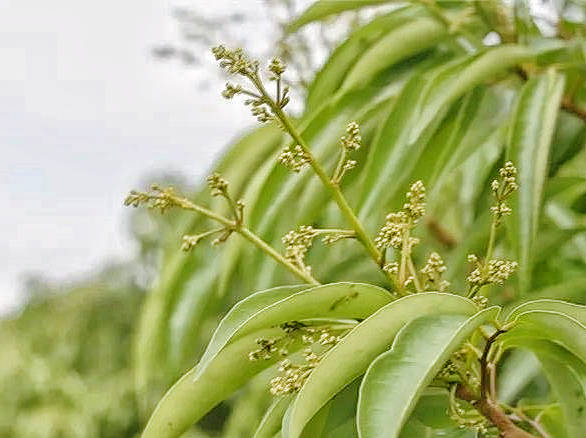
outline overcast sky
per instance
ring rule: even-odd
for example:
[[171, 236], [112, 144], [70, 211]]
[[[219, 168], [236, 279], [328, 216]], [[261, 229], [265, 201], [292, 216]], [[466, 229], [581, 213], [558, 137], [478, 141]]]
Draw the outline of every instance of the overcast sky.
[[[2, 12], [0, 16], [0, 220], [0, 313], [13, 309], [19, 301], [20, 278], [23, 272], [41, 272], [56, 280], [84, 274], [114, 256], [122, 259], [129, 256], [132, 250], [125, 227], [122, 200], [129, 189], [137, 186], [147, 174], [166, 169], [180, 171], [192, 181], [202, 176], [223, 147], [240, 131], [254, 122], [244, 108], [219, 98], [221, 82], [211, 82], [209, 92], [199, 90], [198, 73], [175, 64], [154, 61], [149, 54], [151, 47], [172, 37], [176, 32], [176, 26], [170, 16], [171, 1], [161, 0], [104, 0], [97, 2], [73, 0], [0, 0]], [[222, 11], [245, 4], [248, 9], [261, 7], [261, 1], [205, 0], [207, 12]], [[204, 62], [214, 62], [207, 54]]]

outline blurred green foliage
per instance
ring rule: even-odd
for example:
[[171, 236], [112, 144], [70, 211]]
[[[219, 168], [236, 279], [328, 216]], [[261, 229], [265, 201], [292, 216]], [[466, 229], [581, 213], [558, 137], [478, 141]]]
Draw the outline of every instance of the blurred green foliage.
[[139, 431], [139, 427], [131, 366], [131, 346], [133, 330], [141, 304], [143, 292], [131, 279], [128, 267], [124, 265], [108, 269], [92, 278], [67, 287], [50, 288], [34, 293], [22, 311], [0, 322], [0, 438], [109, 438], [132, 437]]

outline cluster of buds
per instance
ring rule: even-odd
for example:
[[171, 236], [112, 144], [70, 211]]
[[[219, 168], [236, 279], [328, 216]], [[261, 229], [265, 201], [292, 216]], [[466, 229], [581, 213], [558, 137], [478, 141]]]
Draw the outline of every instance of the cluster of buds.
[[321, 239], [324, 244], [329, 245], [333, 244], [343, 239], [356, 238], [356, 233], [352, 230], [321, 230], [327, 232]]
[[399, 270], [399, 264], [396, 262], [388, 262], [390, 263], [386, 263], [383, 267], [383, 271], [393, 275], [397, 275]]
[[244, 101], [245, 105], [250, 106], [252, 115], [256, 118], [258, 122], [263, 123], [268, 122], [273, 119], [270, 108], [266, 102], [263, 98], [252, 98]]
[[213, 48], [212, 52], [215, 57], [220, 63], [221, 68], [225, 69], [229, 74], [239, 74], [248, 77], [255, 75], [258, 72], [259, 62], [251, 60], [246, 56], [241, 48], [231, 50], [222, 45], [218, 46]]
[[494, 284], [503, 285], [506, 280], [511, 276], [518, 267], [518, 263], [514, 261], [495, 259], [490, 260], [485, 264], [481, 263], [476, 255], [468, 255], [468, 261], [474, 265], [474, 268], [466, 280], [473, 286], [479, 287], [489, 284]]
[[302, 334], [302, 341], [304, 344], [311, 345], [317, 342], [318, 343], [323, 346], [332, 346], [337, 344], [341, 340], [340, 336], [332, 334], [331, 332], [326, 329], [318, 329], [311, 327], [305, 327], [301, 328]]
[[404, 204], [403, 208], [409, 217], [415, 222], [420, 218], [425, 215], [425, 205], [426, 207], [425, 198], [425, 188], [421, 180], [419, 180], [412, 184], [409, 190], [406, 195], [408, 202]]
[[286, 356], [289, 353], [287, 349], [279, 347], [280, 343], [284, 338], [276, 338], [272, 339], [258, 338], [256, 342], [259, 348], [248, 353], [248, 357], [250, 361], [265, 360], [269, 360], [273, 358], [275, 354], [277, 354], [282, 357]]
[[269, 78], [276, 82], [276, 95], [274, 99], [268, 95], [262, 83], [261, 75], [259, 73], [259, 61], [249, 59], [240, 48], [232, 50], [221, 45], [211, 49], [215, 57], [220, 62], [220, 66], [230, 74], [240, 75], [248, 79], [253, 86], [252, 90], [245, 89], [239, 84], [227, 83], [222, 95], [228, 100], [239, 94], [243, 94], [249, 97], [244, 103], [251, 108], [252, 113], [261, 124], [273, 120], [281, 123], [276, 113], [285, 107], [289, 101], [289, 87], [281, 85], [281, 78], [286, 69], [285, 65], [279, 58], [273, 58], [268, 67]]
[[124, 201], [124, 206], [130, 206], [137, 207], [141, 205], [147, 205], [149, 209], [154, 209], [158, 210], [162, 213], [173, 207], [183, 207], [182, 199], [178, 197], [172, 187], [166, 188], [162, 188], [156, 184], [151, 185], [151, 192], [147, 192], [131, 191]]
[[517, 170], [512, 162], [508, 161], [499, 171], [499, 178], [492, 181], [491, 187], [495, 200], [495, 204], [491, 207], [491, 211], [498, 226], [502, 217], [511, 213], [511, 208], [507, 205], [506, 201], [518, 188], [516, 180]]
[[410, 190], [406, 193], [407, 201], [400, 212], [391, 213], [386, 216], [384, 225], [375, 239], [376, 246], [380, 249], [394, 248], [408, 251], [420, 241], [416, 238], [411, 237], [405, 238], [417, 222], [425, 213], [425, 187], [421, 181], [417, 181], [411, 185]]
[[313, 245], [313, 240], [317, 234], [316, 230], [310, 226], [302, 226], [295, 230], [289, 231], [282, 239], [282, 241], [285, 246], [285, 258], [292, 263], [301, 269], [310, 272], [311, 268], [305, 265], [305, 257], [309, 249]]
[[442, 276], [446, 269], [445, 265], [440, 255], [433, 251], [428, 258], [425, 266], [420, 271], [424, 279], [424, 290], [436, 290], [442, 292], [448, 288], [450, 283], [447, 281], [442, 279]]
[[359, 149], [361, 145], [362, 140], [358, 123], [353, 121], [347, 125], [346, 130], [346, 135], [341, 138], [341, 145], [349, 152], [355, 151]]
[[311, 156], [299, 145], [295, 145], [297, 146], [287, 148], [281, 152], [277, 159], [280, 163], [284, 165], [294, 172], [298, 173], [307, 165], [311, 163]]
[[282, 76], [286, 69], [286, 66], [280, 58], [274, 57], [273, 57], [270, 62], [268, 68], [268, 69], [270, 73], [270, 79], [273, 80], [277, 80], [281, 79]]
[[349, 154], [357, 150], [361, 147], [362, 138], [361, 138], [359, 126], [357, 122], [353, 121], [348, 124], [346, 128], [346, 135], [341, 137], [340, 142], [342, 149], [341, 155], [331, 180], [335, 184], [339, 184], [347, 171], [356, 167], [357, 163], [356, 161], [348, 158]]
[[211, 191], [212, 196], [227, 196], [228, 192], [228, 182], [217, 173], [213, 173], [207, 177], [207, 182], [208, 186]]
[[299, 365], [295, 364], [288, 360], [285, 360], [280, 363], [279, 370], [282, 374], [271, 379], [270, 384], [270, 392], [274, 395], [280, 395], [293, 394], [299, 392], [319, 362], [320, 357], [310, 349], [306, 349], [304, 352], [304, 363]]
[[392, 248], [399, 249], [403, 246], [403, 236], [407, 223], [407, 216], [405, 212], [401, 211], [396, 213], [390, 213], [385, 217], [385, 222], [378, 235], [376, 236], [375, 241], [376, 246], [380, 249]]
[[222, 92], [222, 96], [227, 99], [231, 99], [238, 94], [242, 93], [243, 89], [241, 85], [237, 84], [236, 85], [228, 82], [225, 87], [224, 91]]

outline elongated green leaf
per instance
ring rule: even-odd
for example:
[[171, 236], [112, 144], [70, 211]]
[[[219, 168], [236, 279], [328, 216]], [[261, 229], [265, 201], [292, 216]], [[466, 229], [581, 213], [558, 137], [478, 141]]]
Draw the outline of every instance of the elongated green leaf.
[[206, 367], [229, 341], [246, 335], [257, 330], [274, 326], [290, 321], [317, 318], [365, 318], [393, 300], [389, 292], [376, 286], [354, 283], [335, 283], [302, 290], [298, 287], [282, 287], [273, 289], [255, 294], [237, 304], [221, 322], [200, 362], [197, 367], [198, 371], [196, 376], [205, 371]]
[[558, 343], [562, 345], [581, 360], [586, 363], [586, 327], [575, 319], [561, 313], [550, 311], [530, 311], [518, 315], [515, 320], [515, 326], [508, 332], [501, 336], [501, 340], [506, 347], [518, 347], [528, 340], [538, 339], [547, 340]]
[[408, 322], [419, 317], [436, 314], [458, 314], [471, 316], [476, 313], [477, 307], [471, 301], [455, 295], [439, 293], [421, 293], [400, 299], [382, 308], [357, 326], [337, 345], [328, 352], [313, 371], [293, 404], [289, 421], [282, 431], [287, 438], [298, 438], [305, 426], [313, 416], [331, 398], [350, 382], [363, 373], [372, 361], [389, 347], [398, 331]]
[[513, 350], [505, 359], [503, 363], [499, 364], [498, 387], [498, 392], [499, 400], [509, 404], [514, 401], [533, 379], [539, 375], [541, 368], [538, 360], [532, 353], [522, 350]]
[[507, 320], [511, 321], [515, 319], [520, 315], [524, 313], [537, 310], [540, 311], [548, 311], [561, 313], [573, 318], [582, 324], [586, 326], [586, 306], [574, 304], [563, 301], [548, 299], [543, 299], [526, 302], [513, 309], [507, 317]]
[[[173, 385], [157, 405], [143, 433], [142, 438], [177, 438], [190, 426], [197, 421], [218, 403], [226, 398], [233, 392], [261, 371], [274, 364], [280, 359], [277, 355], [269, 360], [251, 361], [248, 356], [249, 352], [258, 348], [256, 341], [259, 337], [268, 338], [282, 336], [282, 329], [266, 329], [242, 338], [229, 345], [215, 357], [202, 373], [198, 373], [195, 367]], [[302, 347], [303, 343], [299, 339], [294, 339], [288, 345], [288, 350], [292, 352]]]
[[292, 400], [292, 396], [283, 396], [274, 400], [273, 402], [265, 414], [255, 433], [253, 438], [272, 438], [281, 428], [282, 419]]
[[318, 108], [337, 91], [348, 71], [371, 45], [383, 35], [416, 16], [421, 12], [421, 8], [406, 6], [374, 19], [366, 25], [353, 32], [340, 46], [335, 49], [309, 86], [307, 100], [307, 110]]
[[533, 343], [528, 346], [537, 356], [552, 388], [561, 406], [564, 417], [564, 425], [568, 438], [582, 438], [586, 429], [586, 365], [562, 347], [553, 343], [543, 342]]
[[366, 177], [362, 188], [364, 195], [359, 211], [361, 219], [370, 218], [376, 207], [387, 206], [407, 179], [414, 168], [429, 139], [447, 112], [451, 104], [474, 87], [517, 64], [532, 59], [533, 53], [524, 47], [513, 45], [505, 45], [485, 52], [479, 56], [466, 57], [448, 64], [425, 78], [413, 78], [393, 105], [370, 151], [365, 173]]
[[435, 315], [416, 319], [405, 326], [397, 336], [390, 351], [382, 354], [368, 368], [361, 385], [357, 422], [361, 438], [367, 438], [384, 436], [390, 438], [398, 437], [422, 392], [433, 379], [447, 360], [477, 328], [498, 316], [499, 307], [494, 307], [485, 310], [470, 318], [465, 315]]
[[510, 127], [507, 156], [518, 168], [518, 181], [519, 187], [517, 202], [513, 204], [511, 235], [519, 266], [518, 276], [520, 294], [526, 293], [530, 286], [531, 273], [533, 264], [532, 255], [536, 233], [538, 228], [544, 187], [547, 176], [551, 142], [554, 132], [564, 87], [564, 76], [549, 70], [547, 74], [530, 79], [524, 87], [518, 100], [513, 121]]
[[370, 47], [349, 72], [340, 88], [339, 94], [344, 94], [350, 90], [363, 87], [369, 84], [374, 77], [384, 70], [397, 63], [429, 48], [438, 43], [440, 39], [448, 34], [447, 28], [443, 24], [432, 18], [423, 17], [409, 22], [393, 30]]
[[310, 23], [324, 19], [333, 15], [341, 13], [345, 11], [357, 9], [367, 6], [377, 5], [389, 2], [391, 0], [318, 0], [308, 8], [297, 18], [287, 25], [287, 32], [292, 33], [304, 26]]

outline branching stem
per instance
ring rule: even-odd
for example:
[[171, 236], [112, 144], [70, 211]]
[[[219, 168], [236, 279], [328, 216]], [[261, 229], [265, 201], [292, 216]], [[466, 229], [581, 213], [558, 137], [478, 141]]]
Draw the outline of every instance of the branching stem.
[[172, 196], [173, 202], [178, 206], [186, 210], [194, 211], [222, 224], [228, 229], [241, 235], [258, 248], [290, 271], [305, 282], [316, 285], [320, 284], [315, 278], [305, 271], [300, 269], [289, 261], [252, 231], [236, 220], [232, 220], [179, 196]]
[[[275, 116], [292, 138], [303, 150], [305, 154], [309, 157], [310, 165], [324, 186], [330, 193], [343, 214], [356, 234], [357, 239], [361, 242], [377, 265], [382, 268], [382, 263], [383, 259], [381, 254], [367, 234], [363, 226], [342, 193], [338, 185], [333, 182], [328, 175], [325, 170], [316, 160], [305, 141], [279, 106], [270, 96], [266, 90], [259, 77], [252, 76], [250, 79], [262, 95], [264, 100], [270, 107]], [[388, 274], [389, 279], [394, 282], [394, 278]]]

